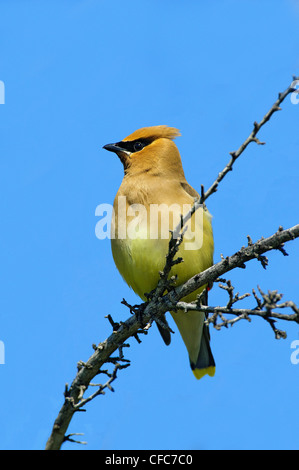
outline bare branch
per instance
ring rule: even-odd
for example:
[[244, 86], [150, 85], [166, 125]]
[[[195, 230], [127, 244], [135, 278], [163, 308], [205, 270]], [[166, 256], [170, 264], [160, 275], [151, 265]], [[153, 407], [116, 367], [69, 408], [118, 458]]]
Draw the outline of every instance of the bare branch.
[[[278, 94], [278, 98], [272, 106], [259, 123], [255, 121], [253, 125], [253, 129], [248, 137], [241, 145], [236, 151], [230, 152], [231, 158], [228, 163], [224, 168], [218, 175], [216, 179], [207, 191], [205, 193], [202, 186], [201, 192], [200, 203], [204, 203], [211, 195], [217, 191], [219, 183], [222, 181], [226, 174], [233, 170], [233, 166], [235, 162], [240, 156], [251, 142], [255, 142], [259, 145], [263, 145], [266, 143], [258, 140], [257, 135], [260, 130], [270, 119], [272, 115], [276, 112], [281, 110], [280, 106], [287, 96], [291, 93], [298, 91], [292, 87], [291, 83], [284, 92]], [[294, 76], [293, 81], [299, 80], [299, 77]]]
[[299, 237], [299, 224], [291, 228], [284, 230], [280, 228], [276, 233], [266, 239], [262, 238], [252, 245], [245, 247], [244, 246], [237, 252], [233, 255], [224, 259], [201, 273], [194, 276], [184, 284], [171, 291], [168, 296], [170, 301], [173, 302], [182, 298], [204, 285], [215, 281], [219, 277], [237, 267], [244, 267], [244, 264], [250, 260], [254, 259], [263, 254], [274, 249], [278, 251], [282, 244]]
[[[295, 322], [299, 324], [299, 308], [292, 302], [279, 303], [283, 295], [275, 291], [270, 291], [266, 294], [257, 286], [262, 298], [259, 298], [253, 288], [253, 296], [257, 302], [257, 306], [252, 309], [246, 308], [232, 308], [232, 305], [251, 295], [248, 293], [239, 296], [239, 292], [234, 295], [234, 288], [229, 281], [225, 281], [228, 286], [219, 285], [220, 288], [224, 288], [228, 293], [229, 297], [228, 303], [224, 306], [206, 306], [201, 304], [200, 300], [188, 303], [181, 301], [177, 302], [177, 308], [181, 309], [185, 312], [190, 311], [200, 311], [206, 314], [206, 324], [212, 324], [218, 330], [231, 324], [231, 326], [240, 320], [245, 319], [249, 321], [251, 316], [257, 316], [262, 318], [268, 322], [275, 334], [276, 339], [287, 338], [286, 332], [276, 328], [275, 323], [277, 319], [282, 320]], [[294, 312], [286, 314], [274, 310], [280, 310], [289, 308]], [[233, 315], [236, 318], [227, 319], [224, 315]], [[221, 323], [218, 323], [218, 316], [221, 320]]]
[[[101, 370], [102, 365], [108, 362], [125, 361], [121, 358], [111, 358], [112, 354], [117, 350], [131, 337], [142, 331], [136, 306], [135, 314], [119, 325], [118, 329], [111, 334], [105, 341], [94, 347], [95, 351], [86, 363], [81, 362], [78, 372], [66, 395], [65, 400], [54, 424], [52, 432], [45, 449], [59, 449], [64, 441], [65, 434], [74, 413], [80, 409], [82, 405], [90, 401], [91, 397], [84, 401], [83, 395], [92, 380]], [[247, 247], [243, 247], [233, 255], [224, 259], [203, 272], [196, 275], [184, 284], [173, 289], [165, 295], [157, 298], [154, 291], [149, 301], [140, 305], [143, 321], [148, 329], [153, 317], [155, 319], [169, 311], [175, 310], [182, 306], [179, 302], [182, 298], [206, 284], [212, 283], [222, 275], [238, 267], [243, 267], [246, 262], [256, 258], [256, 254], [261, 254], [274, 249], [278, 249], [282, 244], [299, 237], [299, 224], [287, 230], [279, 229], [275, 234], [268, 238], [262, 239]], [[288, 305], [294, 312], [293, 322], [298, 320], [298, 307], [289, 301]], [[261, 316], [261, 309], [251, 310], [251, 315], [257, 314]], [[93, 397], [98, 396], [103, 389], [99, 390]], [[220, 313], [231, 313], [224, 310]], [[244, 311], [239, 314], [247, 315]], [[287, 315], [284, 319], [290, 319]], [[272, 316], [278, 315], [273, 312]], [[280, 313], [278, 318], [282, 319]], [[211, 310], [212, 307], [205, 307]]]
[[[214, 283], [219, 277], [235, 268], [245, 268], [247, 262], [253, 259], [258, 259], [265, 268], [269, 260], [263, 254], [274, 249], [281, 251], [285, 256], [284, 244], [299, 237], [299, 224], [284, 231], [280, 226], [278, 231], [269, 238], [260, 240], [255, 243], [248, 239], [248, 246], [242, 248], [232, 256], [222, 257], [221, 261], [203, 272], [194, 276], [183, 285], [175, 287], [175, 278], [169, 278], [172, 266], [183, 260], [174, 258], [178, 251], [183, 238], [185, 225], [192, 215], [206, 200], [210, 195], [216, 192], [219, 184], [228, 172], [232, 170], [233, 164], [251, 142], [262, 144], [257, 137], [258, 132], [276, 111], [280, 110], [280, 105], [289, 93], [295, 90], [290, 86], [284, 92], [279, 94], [278, 99], [259, 123], [255, 122], [253, 130], [237, 151], [231, 153], [231, 159], [207, 191], [201, 185], [201, 196], [195, 203], [191, 211], [182, 219], [180, 224], [171, 235], [165, 266], [156, 289], [147, 295], [148, 301], [137, 306], [130, 306], [124, 299], [122, 303], [129, 307], [132, 315], [124, 322], [114, 322], [110, 314], [107, 317], [113, 329], [113, 333], [104, 341], [97, 345], [93, 345], [94, 352], [86, 362], [80, 361], [78, 365], [78, 371], [70, 387], [65, 386], [63, 404], [54, 424], [51, 434], [46, 445], [46, 450], [58, 450], [65, 441], [77, 442], [71, 437], [76, 434], [65, 434], [75, 412], [83, 411], [83, 406], [96, 397], [103, 394], [105, 389], [113, 390], [111, 383], [117, 378], [117, 371], [129, 365], [129, 361], [124, 358], [123, 348], [129, 345], [125, 342], [133, 336], [140, 343], [139, 334], [146, 334], [153, 321], [158, 321], [166, 312], [180, 308], [193, 309], [189, 304], [185, 304], [180, 300], [203, 285]], [[253, 291], [253, 295], [258, 305], [248, 313], [247, 309], [236, 309], [232, 306], [247, 295], [233, 294], [233, 289], [229, 281], [225, 281], [227, 286], [222, 286], [229, 294], [228, 304], [224, 307], [204, 307], [198, 299], [197, 308], [206, 309], [206, 313], [219, 316], [224, 326], [254, 315], [262, 316], [269, 322], [277, 337], [281, 332], [274, 327], [274, 318], [298, 322], [299, 308], [291, 301], [279, 304], [276, 296], [272, 293], [265, 294], [260, 291], [261, 299]], [[97, 385], [98, 389], [86, 398], [84, 396], [94, 377], [102, 373], [109, 377], [106, 383]], [[293, 311], [293, 315], [285, 315], [275, 312], [276, 308], [289, 308]], [[115, 365], [112, 373], [105, 369], [101, 369], [103, 365], [108, 363]], [[224, 319], [224, 314], [232, 314], [236, 317], [231, 320]], [[119, 351], [119, 356], [111, 357], [114, 352]]]

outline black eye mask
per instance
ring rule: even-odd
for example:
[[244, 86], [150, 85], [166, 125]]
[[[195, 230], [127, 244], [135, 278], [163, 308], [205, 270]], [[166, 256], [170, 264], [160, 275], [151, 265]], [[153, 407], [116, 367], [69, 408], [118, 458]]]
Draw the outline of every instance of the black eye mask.
[[137, 139], [133, 141], [123, 141], [116, 143], [117, 146], [124, 149], [125, 150], [131, 152], [129, 153], [133, 153], [141, 151], [145, 146], [149, 145], [152, 141], [151, 139], [144, 139], [140, 138], [142, 139]]

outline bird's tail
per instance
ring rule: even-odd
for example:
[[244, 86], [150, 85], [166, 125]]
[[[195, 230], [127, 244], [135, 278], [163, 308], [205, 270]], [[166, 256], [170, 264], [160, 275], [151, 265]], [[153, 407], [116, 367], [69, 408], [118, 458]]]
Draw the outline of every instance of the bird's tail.
[[[190, 359], [190, 365], [192, 370], [194, 374], [197, 379], [201, 379], [205, 375], [214, 376], [215, 372], [215, 363], [213, 355], [211, 350], [210, 343], [210, 339], [209, 326], [203, 323], [203, 327], [200, 348], [196, 362], [194, 364]], [[208, 290], [207, 288], [202, 292], [201, 299], [203, 305], [208, 305]]]
[[[196, 378], [199, 379], [205, 375], [214, 376], [215, 372], [215, 364], [210, 345], [210, 339], [209, 326], [204, 323], [205, 317], [204, 313], [195, 311], [189, 312], [176, 311], [178, 312], [171, 312], [175, 322], [179, 329], [180, 333], [189, 353], [189, 359], [191, 368]], [[202, 304], [207, 306], [207, 290], [205, 290], [201, 297]]]
[[209, 327], [204, 324], [203, 327], [200, 349], [198, 355], [196, 363], [195, 363], [190, 360], [190, 365], [193, 372], [196, 378], [199, 379], [205, 375], [214, 376], [215, 372], [215, 362], [212, 353], [210, 345], [210, 340]]

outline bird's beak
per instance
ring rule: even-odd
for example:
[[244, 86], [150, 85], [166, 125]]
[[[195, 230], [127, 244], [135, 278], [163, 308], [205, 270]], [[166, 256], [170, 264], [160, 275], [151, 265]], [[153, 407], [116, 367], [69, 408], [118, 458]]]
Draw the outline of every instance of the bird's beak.
[[109, 144], [102, 146], [104, 147], [102, 148], [115, 153], [120, 152], [124, 152], [124, 149], [123, 149], [116, 144]]

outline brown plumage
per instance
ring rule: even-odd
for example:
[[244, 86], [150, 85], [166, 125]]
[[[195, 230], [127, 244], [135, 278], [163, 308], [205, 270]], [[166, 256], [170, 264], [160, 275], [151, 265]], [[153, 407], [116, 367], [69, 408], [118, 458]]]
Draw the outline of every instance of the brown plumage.
[[[159, 279], [159, 273], [164, 267], [166, 254], [168, 250], [169, 230], [175, 228], [180, 216], [186, 209], [186, 204], [190, 208], [198, 194], [186, 181], [178, 148], [172, 140], [181, 134], [177, 129], [165, 126], [154, 126], [139, 129], [115, 144], [107, 144], [104, 148], [117, 154], [124, 166], [124, 178], [115, 198], [114, 205], [115, 215], [111, 229], [114, 236], [111, 241], [114, 261], [123, 278], [144, 301], [145, 295], [155, 288]], [[173, 267], [170, 275], [177, 275], [177, 286], [185, 282], [192, 276], [213, 264], [213, 238], [210, 213], [200, 208], [192, 218], [178, 254], [185, 261]], [[199, 312], [186, 313], [178, 311], [171, 313], [179, 329], [189, 354], [190, 364], [195, 376], [200, 379], [205, 374], [214, 375], [215, 365], [209, 344], [208, 328], [204, 324], [204, 315]], [[166, 344], [170, 344], [170, 337], [159, 327]], [[201, 290], [189, 295], [185, 300], [192, 301]], [[158, 207], [155, 220], [152, 216], [152, 210]], [[165, 227], [166, 218], [170, 225]], [[131, 237], [133, 227], [137, 228]]]

